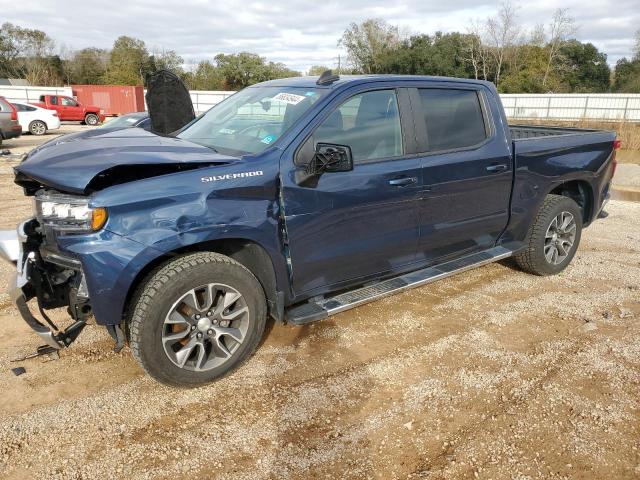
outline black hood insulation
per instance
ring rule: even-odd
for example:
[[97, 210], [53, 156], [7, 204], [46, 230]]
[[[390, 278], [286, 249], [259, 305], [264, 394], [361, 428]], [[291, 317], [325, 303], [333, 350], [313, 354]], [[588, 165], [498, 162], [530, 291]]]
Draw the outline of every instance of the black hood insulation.
[[147, 77], [147, 92], [145, 97], [153, 131], [157, 133], [167, 135], [180, 129], [195, 118], [195, 113], [189, 92], [182, 80], [172, 72], [165, 70], [161, 70]]

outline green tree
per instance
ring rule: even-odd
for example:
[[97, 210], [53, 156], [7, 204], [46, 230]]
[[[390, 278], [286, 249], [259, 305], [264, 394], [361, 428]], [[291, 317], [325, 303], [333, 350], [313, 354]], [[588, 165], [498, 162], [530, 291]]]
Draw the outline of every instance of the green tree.
[[188, 72], [185, 76], [185, 81], [190, 88], [196, 90], [220, 90], [224, 88], [225, 84], [222, 74], [219, 68], [211, 62], [207, 60], [208, 61], [201, 61], [192, 72]]
[[308, 76], [318, 76], [325, 72], [327, 70], [329, 70], [329, 67], [324, 66], [320, 65], [315, 65], [311, 67], [307, 73]]
[[216, 55], [215, 59], [218, 68], [224, 80], [225, 87], [232, 90], [241, 89], [251, 85], [268, 79], [268, 78], [263, 58], [256, 54], [246, 52], [242, 52], [237, 54], [220, 54]]
[[616, 65], [614, 72], [614, 82], [612, 88], [613, 91], [627, 93], [640, 93], [640, 30], [638, 30], [635, 35], [635, 45], [633, 51], [633, 56], [630, 60], [625, 57], [619, 60]]
[[266, 71], [267, 79], [287, 78], [301, 76], [300, 72], [290, 69], [282, 63], [278, 62], [269, 62], [266, 66]]
[[[521, 47], [519, 54], [522, 58], [518, 65], [510, 64], [508, 68], [504, 72], [500, 86], [500, 91], [506, 93], [544, 93], [554, 89], [560, 84], [555, 70], [547, 71], [549, 54], [546, 47], [535, 45], [525, 45]], [[546, 86], [545, 83], [545, 74], [546, 76]]]
[[346, 29], [338, 43], [339, 46], [343, 46], [347, 51], [349, 62], [355, 71], [368, 74], [375, 73], [379, 73], [383, 68], [382, 64], [383, 58], [387, 57], [388, 51], [396, 49], [400, 41], [400, 37], [398, 28], [387, 24], [384, 20], [378, 19], [369, 19], [360, 24], [353, 23]]
[[106, 71], [107, 62], [109, 57], [109, 52], [104, 49], [90, 47], [75, 52], [68, 62], [68, 67], [70, 78], [70, 83], [81, 84], [100, 84]]
[[289, 69], [282, 63], [276, 63], [272, 62], [266, 63], [265, 59], [256, 54], [246, 52], [242, 52], [237, 54], [220, 54], [215, 57], [217, 68], [223, 80], [224, 87], [231, 90], [241, 89], [256, 83], [276, 78], [282, 78], [301, 75], [300, 73]]
[[615, 68], [613, 91], [623, 93], [640, 93], [640, 56], [639, 57], [631, 60], [623, 58], [618, 61]]
[[381, 54], [379, 60], [379, 73], [390, 73], [424, 75], [450, 76], [454, 77], [473, 78], [474, 74], [472, 65], [466, 60], [466, 50], [468, 42], [468, 35], [457, 33], [448, 33], [436, 32], [434, 36], [426, 35], [418, 35], [402, 42], [394, 48], [386, 49]]
[[577, 40], [571, 40], [564, 43], [560, 48], [560, 53], [564, 59], [564, 68], [560, 74], [566, 91], [582, 93], [597, 93], [610, 91], [610, 84], [611, 70], [607, 63], [607, 55], [601, 52], [591, 43], [582, 43]]
[[0, 27], [0, 76], [12, 78], [25, 78], [34, 85], [59, 85], [62, 81], [62, 63], [59, 57], [53, 55], [54, 41], [42, 30], [24, 28], [7, 22]]
[[184, 74], [183, 65], [185, 60], [173, 50], [167, 50], [160, 53], [154, 53], [149, 60], [155, 70], [168, 70], [178, 75], [182, 76]]
[[126, 36], [122, 36], [115, 40], [110, 56], [104, 78], [104, 83], [108, 84], [125, 85], [143, 85], [147, 74], [153, 70], [150, 57], [146, 48], [145, 43], [141, 40]]

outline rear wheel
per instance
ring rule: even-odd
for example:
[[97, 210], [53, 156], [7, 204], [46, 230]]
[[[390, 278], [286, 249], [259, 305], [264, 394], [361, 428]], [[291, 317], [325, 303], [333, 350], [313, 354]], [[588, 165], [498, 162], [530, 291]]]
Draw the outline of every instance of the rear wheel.
[[47, 125], [43, 122], [39, 120], [33, 120], [29, 125], [29, 130], [31, 134], [36, 135], [42, 135], [46, 134], [47, 130]]
[[98, 125], [99, 121], [99, 117], [95, 114], [87, 114], [85, 117], [85, 122], [87, 125], [94, 126]]
[[582, 226], [582, 211], [575, 201], [567, 197], [556, 195], [547, 195], [529, 231], [527, 248], [515, 255], [515, 262], [525, 271], [539, 275], [550, 275], [558, 273], [566, 268], [573, 258], [580, 242]]
[[242, 265], [227, 257], [216, 253], [202, 252], [177, 258], [163, 267], [154, 274], [139, 288], [128, 325], [131, 348], [136, 359], [151, 376], [163, 383], [176, 386], [191, 387], [209, 383], [239, 367], [255, 350], [264, 332], [266, 317], [266, 303], [262, 287], [253, 274]]

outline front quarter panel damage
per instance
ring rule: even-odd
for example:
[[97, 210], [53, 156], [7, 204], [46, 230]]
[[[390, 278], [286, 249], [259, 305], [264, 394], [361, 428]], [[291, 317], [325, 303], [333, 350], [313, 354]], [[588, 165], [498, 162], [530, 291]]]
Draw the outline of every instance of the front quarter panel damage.
[[[96, 193], [92, 199], [92, 207], [107, 207], [109, 218], [104, 230], [94, 239], [69, 236], [59, 238], [60, 247], [79, 257], [83, 265], [97, 323], [104, 324], [120, 324], [127, 294], [139, 272], [156, 259], [178, 251], [188, 251], [192, 246], [195, 250], [198, 244], [226, 239], [245, 239], [261, 245], [271, 258], [279, 285], [286, 279], [286, 265], [281, 251], [279, 238], [278, 181], [278, 161], [271, 161], [255, 165], [251, 162], [193, 170], [115, 186]], [[221, 178], [212, 182], [203, 180], [214, 175]]]

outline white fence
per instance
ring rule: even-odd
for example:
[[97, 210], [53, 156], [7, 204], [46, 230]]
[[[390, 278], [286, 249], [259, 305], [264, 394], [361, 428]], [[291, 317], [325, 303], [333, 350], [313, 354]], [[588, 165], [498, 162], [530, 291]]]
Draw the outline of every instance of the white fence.
[[[40, 95], [59, 95], [72, 96], [72, 87], [66, 87], [9, 86], [0, 86], [0, 95], [10, 101], [23, 102], [38, 102]], [[204, 112], [234, 93], [233, 91], [191, 91], [191, 97], [195, 111], [199, 113]]]
[[70, 96], [72, 95], [72, 91], [71, 87], [57, 87], [17, 86], [4, 86], [0, 86], [0, 95], [10, 101], [23, 102], [38, 102], [40, 95], [63, 95]]
[[234, 91], [190, 91], [191, 98], [194, 108], [197, 113], [201, 113], [207, 111], [213, 106], [235, 93]]
[[510, 119], [540, 119], [563, 120], [579, 120], [584, 119], [614, 121], [640, 121], [640, 94], [501, 94], [500, 96], [507, 115]]
[[[507, 115], [511, 119], [582, 120], [580, 119], [640, 122], [640, 94], [501, 94], [501, 99]], [[24, 101], [29, 102], [38, 101], [39, 96], [46, 94], [72, 95], [71, 87], [0, 86], [0, 95], [11, 101]], [[236, 92], [230, 91], [194, 91], [190, 92], [194, 108], [197, 113], [202, 113]]]

